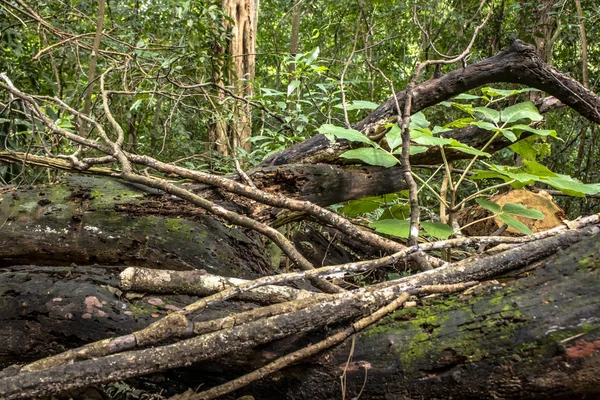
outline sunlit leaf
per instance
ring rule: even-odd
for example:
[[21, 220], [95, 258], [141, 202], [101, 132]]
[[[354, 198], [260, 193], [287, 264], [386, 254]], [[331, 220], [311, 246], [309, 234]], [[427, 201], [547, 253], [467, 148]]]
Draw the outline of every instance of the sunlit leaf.
[[501, 206], [494, 202], [487, 200], [483, 198], [477, 198], [475, 201], [483, 208], [495, 214], [498, 214], [502, 212], [502, 210]]
[[397, 164], [398, 160], [394, 156], [387, 152], [381, 149], [377, 148], [361, 148], [347, 151], [340, 156], [340, 157], [348, 159], [357, 159], [362, 161], [367, 164], [376, 166], [380, 166], [388, 168], [393, 166]]
[[543, 118], [539, 113], [538, 109], [535, 106], [531, 101], [526, 101], [528, 102], [519, 103], [512, 106], [506, 108], [502, 110], [501, 121], [508, 123], [513, 123], [523, 119], [531, 121], [541, 121]]
[[348, 202], [341, 210], [344, 214], [350, 217], [355, 217], [359, 215], [371, 212], [379, 208], [382, 204], [373, 201], [361, 199], [362, 200], [353, 200]]
[[366, 143], [372, 145], [376, 144], [360, 132], [353, 129], [349, 129], [328, 124], [325, 124], [318, 128], [319, 132], [324, 134], [332, 141], [331, 137], [339, 138], [349, 140], [349, 141]]
[[392, 151], [402, 144], [401, 131], [398, 125], [394, 125], [386, 135], [386, 138], [388, 145]]
[[521, 216], [533, 219], [540, 220], [544, 218], [544, 214], [538, 210], [532, 209], [520, 204], [508, 203], [502, 206], [502, 211], [509, 214]]
[[381, 233], [393, 236], [404, 238], [408, 238], [410, 231], [410, 220], [405, 220], [387, 219], [373, 222], [368, 225], [379, 233]]
[[532, 232], [526, 225], [519, 221], [515, 218], [509, 215], [505, 214], [501, 214], [500, 213], [499, 218], [510, 227], [522, 233], [527, 235], [531, 235], [533, 233]]
[[431, 236], [441, 239], [446, 239], [450, 237], [455, 231], [448, 225], [443, 223], [437, 222], [422, 222], [421, 225], [426, 232]]

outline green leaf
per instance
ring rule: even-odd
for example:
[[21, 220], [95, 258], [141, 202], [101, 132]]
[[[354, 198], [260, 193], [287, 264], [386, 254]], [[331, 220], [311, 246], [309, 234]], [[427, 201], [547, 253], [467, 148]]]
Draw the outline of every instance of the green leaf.
[[600, 193], [600, 184], [585, 184], [578, 180], [569, 176], [560, 174], [555, 174], [557, 176], [540, 178], [539, 181], [547, 184], [569, 195], [579, 197], [583, 197], [587, 194], [596, 194]]
[[494, 202], [481, 198], [477, 198], [475, 201], [483, 208], [495, 214], [498, 214], [502, 212], [502, 210], [501, 206]]
[[484, 95], [491, 97], [506, 97], [520, 93], [519, 92], [519, 91], [515, 89], [511, 90], [507, 90], [497, 89], [489, 87], [483, 87], [481, 90]]
[[533, 174], [539, 177], [555, 177], [558, 175], [553, 172], [545, 166], [538, 163], [534, 161], [528, 160], [523, 160], [524, 168], [526, 172]]
[[[411, 145], [409, 150], [409, 154], [412, 155], [418, 154], [426, 152], [429, 148], [424, 146], [415, 146]], [[398, 154], [401, 154], [401, 150], [400, 148], [400, 153]]]
[[531, 101], [526, 101], [528, 102], [519, 103], [509, 107], [505, 108], [502, 112], [501, 121], [508, 123], [513, 123], [523, 119], [531, 121], [541, 121], [543, 118], [539, 113], [538, 109], [535, 106]]
[[393, 236], [404, 238], [408, 238], [410, 231], [410, 220], [405, 220], [387, 219], [373, 222], [369, 224], [370, 227], [375, 229], [376, 232]]
[[515, 125], [511, 126], [511, 130], [521, 131], [525, 131], [533, 133], [536, 135], [543, 136], [548, 136], [557, 137], [557, 134], [555, 130], [541, 130], [533, 128], [527, 125], [517, 124], [519, 125]]
[[413, 129], [416, 128], [421, 128], [425, 129], [429, 127], [430, 123], [422, 112], [419, 112], [411, 116], [411, 119], [409, 128]]
[[492, 122], [499, 122], [500, 118], [500, 115], [498, 111], [485, 107], [473, 107], [472, 110], [476, 117], [485, 121]]
[[509, 215], [505, 214], [501, 214], [500, 213], [499, 218], [510, 227], [511, 227], [520, 232], [527, 235], [531, 235], [533, 233], [532, 232], [526, 225], [519, 221], [515, 218]]
[[395, 124], [386, 135], [386, 138], [388, 145], [392, 151], [396, 148], [402, 144], [401, 131], [398, 125]]
[[349, 129], [328, 124], [325, 124], [318, 128], [318, 132], [325, 134], [332, 142], [331, 136], [338, 138], [344, 139], [355, 142], [359, 142], [368, 144], [374, 147], [376, 144], [360, 132], [353, 129]]
[[481, 98], [483, 97], [475, 95], [464, 93], [458, 95], [453, 98], [455, 100], [476, 100]]
[[517, 138], [515, 134], [509, 129], [502, 129], [501, 131], [504, 137], [508, 139], [508, 140], [512, 142], [516, 142], [517, 140]]
[[320, 52], [320, 48], [317, 46], [318, 47], [314, 48], [306, 58], [306, 64], [309, 65], [318, 57]]
[[371, 212], [377, 209], [381, 206], [381, 203], [376, 202], [362, 199], [360, 200], [353, 200], [348, 202], [341, 210], [344, 214], [350, 217], [355, 217], [359, 215]]
[[448, 239], [455, 231], [448, 225], [443, 223], [437, 222], [422, 222], [421, 225], [423, 228], [430, 236], [441, 239]]
[[544, 214], [538, 210], [532, 209], [520, 204], [507, 203], [502, 207], [502, 211], [509, 214], [521, 216], [533, 219], [540, 220], [544, 218]]
[[340, 157], [348, 159], [357, 159], [362, 161], [367, 164], [376, 166], [380, 166], [388, 168], [398, 164], [398, 160], [391, 154], [381, 149], [377, 148], [361, 148], [347, 151], [340, 156]]
[[299, 87], [301, 82], [298, 80], [295, 80], [291, 81], [287, 88], [287, 95], [289, 96]]
[[[357, 110], [368, 109], [373, 110], [377, 108], [378, 104], [372, 102], [366, 101], [355, 100], [350, 104], [346, 104], [346, 110], [348, 111]], [[339, 104], [334, 107], [337, 108], [341, 109], [343, 108], [341, 104]]]
[[442, 146], [452, 144], [453, 139], [443, 138], [431, 136], [425, 134], [421, 135], [417, 135], [417, 137], [414, 137], [411, 131], [411, 140], [419, 144], [427, 146]]
[[394, 204], [386, 208], [382, 214], [377, 220], [393, 219], [400, 220], [408, 219], [410, 216], [410, 206], [403, 204]]
[[461, 118], [453, 121], [443, 126], [443, 128], [451, 129], [462, 128], [471, 125], [472, 122], [475, 121], [474, 119], [469, 117], [464, 117], [466, 118]]
[[498, 129], [498, 127], [494, 124], [489, 122], [479, 121], [474, 121], [469, 124], [469, 125], [473, 125], [485, 130], [492, 131], [497, 131]]
[[459, 142], [453, 139], [452, 141], [452, 145], [447, 147], [468, 154], [480, 156], [485, 157], [489, 157], [492, 155], [491, 154], [474, 148], [465, 144]]
[[526, 140], [521, 140], [508, 147], [517, 154], [524, 160], [535, 160], [537, 156], [537, 152], [530, 142]]

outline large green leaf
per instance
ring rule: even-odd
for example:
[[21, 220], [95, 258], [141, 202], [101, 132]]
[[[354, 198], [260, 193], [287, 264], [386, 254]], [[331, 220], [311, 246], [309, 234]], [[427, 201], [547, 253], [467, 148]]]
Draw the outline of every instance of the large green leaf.
[[411, 134], [411, 140], [419, 144], [427, 146], [440, 146], [449, 145], [453, 143], [453, 139], [443, 138], [432, 136], [426, 134], [416, 135], [416, 137]]
[[373, 222], [368, 225], [373, 228], [377, 231], [377, 232], [393, 236], [404, 238], [408, 238], [410, 231], [410, 220], [405, 220], [387, 219]]
[[424, 128], [424, 129], [429, 127], [430, 123], [422, 112], [419, 112], [411, 116], [410, 124], [409, 128], [413, 129], [416, 128]]
[[[348, 111], [357, 110], [368, 109], [373, 110], [377, 108], [378, 104], [372, 102], [366, 101], [356, 100], [349, 104], [346, 104], [346, 110]], [[343, 108], [341, 104], [335, 106], [335, 108], [339, 108], [341, 109]]]
[[509, 128], [512, 130], [519, 131], [525, 131], [533, 133], [540, 136], [548, 136], [557, 137], [557, 134], [555, 130], [541, 130], [533, 128], [527, 125], [519, 124], [518, 125], [514, 125]]
[[538, 110], [535, 106], [531, 101], [526, 101], [528, 102], [519, 103], [509, 107], [505, 108], [502, 112], [501, 117], [501, 121], [507, 123], [513, 123], [519, 120], [540, 121], [543, 119]]
[[485, 157], [489, 157], [492, 155], [491, 154], [474, 148], [465, 144], [459, 142], [453, 139], [452, 142], [451, 146], [447, 147], [453, 149], [460, 151], [467, 154], [475, 155]]
[[355, 142], [360, 142], [368, 144], [373, 146], [376, 144], [360, 132], [353, 129], [349, 129], [328, 124], [325, 124], [318, 128], [319, 132], [324, 134], [331, 140], [329, 141], [334, 141], [332, 137], [344, 139]]
[[492, 131], [498, 131], [498, 127], [494, 124], [489, 122], [481, 121], [474, 121], [469, 124], [479, 127], [481, 129]]
[[485, 107], [473, 107], [472, 110], [476, 117], [485, 121], [492, 122], [499, 122], [500, 118], [500, 115], [498, 111]]
[[410, 214], [410, 206], [403, 204], [393, 204], [385, 209], [381, 216], [377, 219], [380, 220], [390, 219], [403, 220], [409, 218]]
[[394, 124], [386, 135], [386, 138], [388, 145], [392, 151], [402, 144], [401, 131], [398, 125]]
[[600, 184], [585, 184], [578, 180], [569, 176], [560, 174], [557, 174], [553, 177], [546, 177], [539, 179], [539, 181], [547, 184], [569, 195], [579, 197], [583, 197], [587, 194], [596, 194], [600, 193]]
[[348, 159], [357, 159], [362, 161], [367, 164], [376, 166], [380, 166], [388, 168], [393, 166], [397, 164], [398, 160], [394, 156], [387, 152], [381, 149], [377, 148], [361, 148], [347, 151], [340, 156], [340, 157]]
[[421, 225], [426, 232], [431, 236], [440, 239], [447, 239], [455, 232], [449, 225], [439, 222], [422, 222]]
[[371, 200], [363, 199], [359, 200], [353, 200], [348, 202], [341, 210], [344, 214], [350, 217], [355, 217], [359, 215], [371, 212], [378, 209], [382, 204]]
[[287, 95], [289, 96], [299, 87], [301, 82], [298, 80], [295, 80], [291, 81], [287, 88]]
[[498, 214], [502, 212], [502, 210], [501, 206], [494, 202], [487, 200], [483, 198], [477, 198], [475, 201], [483, 208], [495, 214]]
[[507, 203], [502, 207], [502, 211], [505, 213], [521, 216], [533, 219], [540, 220], [544, 218], [544, 214], [538, 210], [532, 209], [520, 204]]
[[455, 100], [477, 100], [483, 98], [480, 96], [474, 95], [466, 93], [463, 93], [458, 95], [453, 98]]
[[500, 214], [499, 218], [510, 227], [511, 227], [524, 234], [528, 235], [532, 234], [532, 232], [526, 225], [519, 221], [515, 218], [509, 215], [505, 214]]

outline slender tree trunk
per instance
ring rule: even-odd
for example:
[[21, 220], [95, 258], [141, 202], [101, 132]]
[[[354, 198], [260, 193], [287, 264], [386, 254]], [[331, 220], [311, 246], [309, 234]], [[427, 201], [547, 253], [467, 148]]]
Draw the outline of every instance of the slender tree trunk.
[[[587, 53], [587, 43], [585, 25], [583, 17], [583, 13], [580, 0], [575, 0], [575, 3], [579, 20], [579, 27], [581, 40], [582, 54], [581, 52], [582, 64], [582, 83], [585, 88], [589, 88], [588, 68]], [[586, 145], [587, 123], [580, 136], [580, 140], [578, 150], [574, 175], [576, 178], [580, 178], [582, 170], [582, 163], [584, 156]]]
[[[225, 25], [231, 28], [232, 32], [231, 40], [227, 43], [226, 48], [216, 50], [229, 56], [231, 63], [227, 76], [221, 67], [217, 72], [214, 80], [219, 83], [226, 81], [235, 86], [236, 95], [247, 97], [252, 96], [253, 92], [252, 80], [255, 74], [255, 56], [257, 9], [257, 0], [224, 0], [222, 4], [223, 8], [227, 14], [234, 22], [225, 21]], [[219, 118], [210, 134], [210, 140], [216, 142], [218, 151], [224, 155], [232, 154], [237, 146], [247, 151], [251, 149], [249, 139], [251, 135], [251, 125], [252, 119], [251, 110], [247, 104], [237, 102], [234, 107], [233, 117], [230, 122]], [[218, 97], [219, 102], [224, 101], [226, 96], [221, 92]]]
[[[83, 115], [89, 115], [91, 110], [93, 88], [94, 84], [96, 70], [97, 58], [101, 40], [105, 13], [105, 0], [98, 0], [98, 10], [97, 27], [92, 49], [89, 60], [88, 80], [88, 84], [86, 88]], [[80, 126], [80, 134], [84, 134], [87, 123], [86, 125], [82, 120]]]

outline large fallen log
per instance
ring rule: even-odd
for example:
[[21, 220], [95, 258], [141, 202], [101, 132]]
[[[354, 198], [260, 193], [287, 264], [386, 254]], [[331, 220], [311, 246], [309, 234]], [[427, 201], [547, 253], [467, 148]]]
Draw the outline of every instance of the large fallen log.
[[[581, 399], [594, 397], [600, 388], [600, 332], [598, 328], [600, 295], [600, 241], [597, 233], [544, 262], [520, 279], [509, 279], [481, 286], [466, 294], [425, 299], [420, 304], [394, 313], [378, 324], [334, 349], [283, 371], [275, 376], [241, 390], [235, 395], [252, 394], [257, 398], [329, 399], [341, 396], [339, 377], [345, 372], [345, 390], [347, 398], [355, 397], [362, 389], [364, 398], [380, 399], [515, 398]], [[128, 302], [113, 289], [118, 283], [113, 270], [97, 266], [93, 268], [13, 267], [0, 274], [0, 321], [5, 328], [2, 335], [1, 365], [28, 361], [97, 339], [136, 330], [178, 306], [191, 301], [189, 297], [148, 295]], [[186, 387], [213, 386], [270, 361], [279, 356], [319, 340], [337, 328], [333, 326], [257, 348], [233, 352], [216, 362], [212, 360], [166, 374], [167, 380], [149, 377], [149, 381], [165, 389], [164, 395], [174, 394]], [[229, 301], [196, 316], [195, 321], [211, 319], [254, 307], [251, 303]]]

